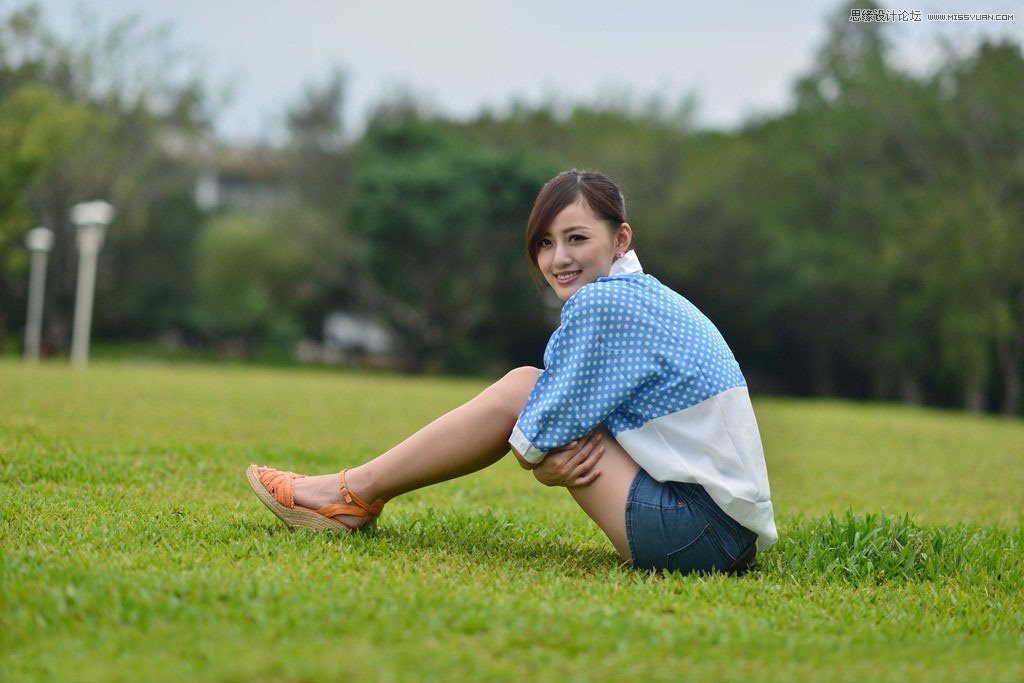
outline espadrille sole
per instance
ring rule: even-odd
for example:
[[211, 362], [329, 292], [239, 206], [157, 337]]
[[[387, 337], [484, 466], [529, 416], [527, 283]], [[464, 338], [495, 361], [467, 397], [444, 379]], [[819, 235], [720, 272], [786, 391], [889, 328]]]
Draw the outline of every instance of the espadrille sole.
[[352, 532], [354, 529], [332, 518], [323, 516], [312, 510], [301, 508], [289, 508], [278, 502], [259, 480], [256, 465], [251, 465], [247, 471], [247, 479], [252, 489], [260, 501], [289, 527], [294, 528], [303, 528], [340, 533]]

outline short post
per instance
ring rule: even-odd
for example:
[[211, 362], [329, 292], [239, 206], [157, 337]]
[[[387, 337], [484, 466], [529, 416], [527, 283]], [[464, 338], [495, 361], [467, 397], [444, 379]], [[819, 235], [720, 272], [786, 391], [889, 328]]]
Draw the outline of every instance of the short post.
[[45, 290], [45, 281], [48, 253], [52, 249], [54, 234], [48, 228], [39, 226], [29, 231], [26, 238], [26, 244], [31, 253], [31, 259], [27, 314], [24, 343], [24, 360], [28, 363], [38, 362], [40, 354], [42, 318]]
[[77, 227], [77, 242], [80, 254], [76, 290], [76, 297], [72, 339], [71, 360], [72, 364], [83, 368], [87, 363], [98, 254], [102, 246], [106, 228], [110, 223], [114, 214], [114, 209], [109, 203], [102, 201], [92, 201], [76, 204], [71, 211], [71, 220]]

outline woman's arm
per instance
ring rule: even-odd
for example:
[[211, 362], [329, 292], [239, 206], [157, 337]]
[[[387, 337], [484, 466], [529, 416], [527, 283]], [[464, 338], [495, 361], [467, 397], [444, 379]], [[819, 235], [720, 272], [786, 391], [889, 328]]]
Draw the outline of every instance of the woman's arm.
[[[545, 369], [537, 380], [510, 438], [510, 443], [522, 460], [532, 464], [540, 463], [550, 451], [582, 437], [601, 424], [641, 386], [660, 371], [652, 350], [655, 335], [661, 333], [650, 321], [642, 319], [636, 312], [636, 307], [626, 306], [614, 293], [592, 285], [580, 290], [566, 305], [562, 313], [562, 325], [552, 336], [545, 354]], [[614, 329], [615, 335], [605, 334]]]

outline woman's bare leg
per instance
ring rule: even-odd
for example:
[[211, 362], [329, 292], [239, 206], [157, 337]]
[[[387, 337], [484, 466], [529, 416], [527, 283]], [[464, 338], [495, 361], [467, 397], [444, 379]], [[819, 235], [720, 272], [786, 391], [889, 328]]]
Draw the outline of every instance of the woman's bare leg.
[[[540, 372], [537, 368], [523, 367], [512, 371], [468, 402], [435, 420], [390, 450], [361, 466], [346, 471], [346, 485], [363, 500], [389, 499], [416, 489], [478, 471], [500, 460], [509, 450], [508, 439]], [[624, 560], [630, 562], [624, 515], [627, 492], [639, 467], [611, 435], [604, 431], [602, 441], [605, 451], [598, 464], [601, 475], [589, 485], [569, 489], [574, 499], [605, 533]], [[294, 480], [295, 503], [306, 507], [316, 508], [340, 502], [336, 474]], [[356, 526], [367, 520], [348, 516], [338, 516], [347, 523]]]
[[601, 442], [604, 452], [596, 467], [601, 473], [594, 481], [584, 486], [568, 488], [568, 490], [579, 505], [604, 532], [625, 562], [631, 563], [631, 559], [625, 525], [625, 515], [626, 501], [629, 489], [640, 468], [619, 443], [602, 426], [601, 430], [602, 438]]
[[[468, 474], [495, 463], [510, 450], [508, 439], [541, 370], [530, 367], [521, 367], [512, 371], [471, 400], [430, 423], [388, 451], [361, 466], [346, 471], [346, 485], [363, 500], [389, 499], [416, 489]], [[294, 480], [295, 503], [313, 508], [340, 502], [336, 474]], [[338, 516], [345, 523], [356, 525], [366, 521], [354, 517]]]

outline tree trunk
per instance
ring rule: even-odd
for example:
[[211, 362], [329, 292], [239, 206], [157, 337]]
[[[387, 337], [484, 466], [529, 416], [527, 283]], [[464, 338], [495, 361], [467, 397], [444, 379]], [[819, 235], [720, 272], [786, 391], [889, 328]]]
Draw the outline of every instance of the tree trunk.
[[1008, 373], [1005, 378], [1004, 396], [1001, 411], [1006, 416], [1016, 416], [1020, 410], [1021, 387], [1021, 379], [1019, 373]]
[[8, 320], [7, 310], [11, 302], [8, 296], [8, 290], [4, 272], [0, 269], [0, 357], [3, 356], [6, 350], [6, 340]]
[[924, 393], [921, 387], [920, 382], [917, 378], [909, 373], [904, 373], [900, 378], [900, 391], [903, 402], [915, 406], [920, 406], [924, 404]]
[[971, 363], [966, 373], [964, 391], [964, 409], [972, 413], [983, 413], [985, 408], [987, 389], [986, 374], [986, 363], [980, 360]]
[[997, 343], [997, 354], [1003, 387], [1003, 398], [1001, 408], [1002, 415], [1010, 416], [1017, 415], [1020, 408], [1021, 389], [1022, 357], [1024, 353], [1024, 339], [1018, 338], [1014, 340], [1004, 340]]
[[822, 398], [831, 396], [833, 393], [831, 359], [829, 344], [823, 340], [819, 340], [816, 348], [814, 354], [813, 376], [812, 377], [814, 395]]
[[876, 360], [875, 364], [871, 367], [871, 398], [875, 401], [884, 401], [892, 398], [893, 391], [890, 379], [892, 374], [886, 366]]
[[398, 355], [396, 359], [400, 370], [405, 373], [416, 374], [439, 369], [436, 363], [443, 340], [441, 333], [429, 318], [425, 310], [419, 309], [404, 303], [390, 296], [368, 275], [357, 274], [352, 278], [354, 291], [364, 310], [371, 312], [382, 318], [397, 335]]

